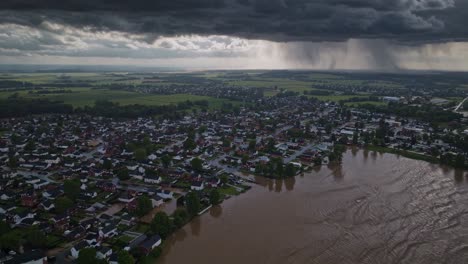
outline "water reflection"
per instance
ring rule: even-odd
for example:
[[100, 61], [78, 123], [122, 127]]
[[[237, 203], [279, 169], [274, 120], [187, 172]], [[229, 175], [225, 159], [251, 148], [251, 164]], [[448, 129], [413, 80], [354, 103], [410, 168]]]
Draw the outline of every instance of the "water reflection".
[[[180, 229], [180, 230], [176, 232], [176, 240], [177, 242], [181, 242], [184, 241], [188, 234], [187, 233], [185, 229], [184, 228]], [[175, 241], [174, 242], [175, 244]]]
[[357, 154], [359, 150], [358, 148], [354, 147], [352, 147], [351, 150], [352, 155], [354, 158]]
[[294, 177], [292, 177], [285, 180], [285, 186], [286, 190], [291, 191], [293, 190], [296, 182], [296, 178]]
[[210, 215], [215, 218], [219, 218], [222, 214], [222, 212], [223, 210], [221, 205], [216, 205], [212, 207], [211, 207], [209, 211]]
[[268, 180], [267, 183], [268, 189], [270, 192], [273, 191], [274, 187], [274, 181]]
[[366, 163], [368, 159], [369, 153], [370, 152], [366, 149], [365, 149], [362, 151], [363, 155], [363, 159], [364, 163]]
[[281, 179], [276, 179], [275, 181], [274, 179], [275, 185], [275, 192], [280, 192], [282, 191], [283, 181], [285, 180]]
[[460, 170], [454, 170], [454, 176], [455, 182], [460, 183], [462, 183], [464, 180], [464, 171]]
[[192, 236], [199, 236], [201, 231], [201, 222], [200, 217], [196, 217], [196, 218], [192, 220], [189, 224]]
[[330, 171], [332, 171], [333, 178], [337, 181], [342, 181], [344, 177], [344, 174], [343, 169], [341, 164], [328, 164], [328, 166], [327, 166]]

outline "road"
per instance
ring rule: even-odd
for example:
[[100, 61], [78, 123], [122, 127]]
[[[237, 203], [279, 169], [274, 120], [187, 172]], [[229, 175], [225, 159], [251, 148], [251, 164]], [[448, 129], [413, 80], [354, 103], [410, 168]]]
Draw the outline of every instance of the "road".
[[458, 105], [457, 106], [454, 111], [454, 112], [458, 112], [461, 107], [462, 107], [466, 100], [467, 102], [468, 98], [467, 96], [462, 102]]

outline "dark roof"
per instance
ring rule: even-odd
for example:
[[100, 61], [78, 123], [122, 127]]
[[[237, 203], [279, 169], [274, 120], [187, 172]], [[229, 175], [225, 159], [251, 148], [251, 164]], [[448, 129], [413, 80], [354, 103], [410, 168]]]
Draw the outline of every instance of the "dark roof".
[[30, 251], [20, 255], [16, 255], [16, 256], [9, 260], [4, 262], [4, 264], [18, 264], [27, 263], [31, 261], [35, 261], [44, 258], [44, 253], [38, 250], [32, 250]]
[[159, 235], [155, 235], [147, 239], [140, 244], [141, 247], [148, 249], [152, 248], [157, 242], [161, 240], [161, 237]]
[[105, 234], [109, 233], [109, 232], [114, 230], [115, 228], [116, 230], [116, 225], [112, 224], [111, 224], [107, 226], [102, 229], [102, 232]]
[[196, 181], [192, 183], [192, 186], [201, 187], [203, 184], [203, 182], [201, 181]]
[[78, 251], [80, 251], [80, 250], [89, 246], [87, 242], [86, 241], [82, 241], [80, 242], [76, 244], [75, 244], [73, 248]]
[[158, 195], [155, 195], [151, 198], [157, 201], [163, 200], [163, 198]]

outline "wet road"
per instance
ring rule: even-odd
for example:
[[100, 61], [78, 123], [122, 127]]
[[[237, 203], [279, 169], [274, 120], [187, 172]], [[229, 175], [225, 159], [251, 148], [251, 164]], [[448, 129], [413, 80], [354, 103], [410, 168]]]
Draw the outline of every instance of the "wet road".
[[468, 183], [464, 172], [388, 154], [380, 154], [373, 152], [350, 150], [344, 156], [343, 165], [336, 167], [323, 167], [305, 175], [286, 180], [268, 180], [257, 178], [261, 183], [245, 194], [226, 201], [219, 207], [212, 208], [209, 212], [197, 218], [167, 240], [163, 256], [157, 263], [313, 263], [326, 264], [367, 263], [468, 263]]

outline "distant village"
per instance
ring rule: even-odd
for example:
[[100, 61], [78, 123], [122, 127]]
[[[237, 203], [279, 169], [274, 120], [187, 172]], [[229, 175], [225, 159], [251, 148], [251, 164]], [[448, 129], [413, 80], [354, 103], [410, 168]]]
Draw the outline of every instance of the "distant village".
[[[172, 230], [180, 227], [212, 206], [216, 206], [224, 200], [247, 191], [255, 182], [255, 176], [274, 178], [287, 178], [307, 171], [312, 167], [338, 163], [347, 146], [394, 153], [413, 158], [442, 163], [457, 167], [466, 167], [466, 130], [450, 128], [435, 128], [426, 122], [344, 107], [337, 103], [320, 101], [301, 97], [267, 97], [253, 109], [241, 107], [238, 113], [208, 112], [188, 112], [183, 119], [163, 120], [156, 118], [115, 119], [83, 115], [44, 115], [0, 120], [0, 247], [0, 263], [15, 263], [76, 262], [88, 252], [103, 263], [125, 263], [122, 259], [138, 259], [141, 263], [161, 254], [161, 248], [169, 232], [164, 223], [170, 221]], [[385, 97], [388, 102], [399, 98]]]

